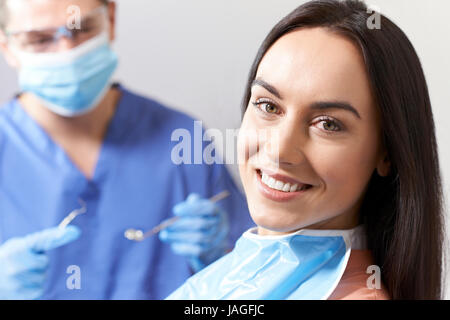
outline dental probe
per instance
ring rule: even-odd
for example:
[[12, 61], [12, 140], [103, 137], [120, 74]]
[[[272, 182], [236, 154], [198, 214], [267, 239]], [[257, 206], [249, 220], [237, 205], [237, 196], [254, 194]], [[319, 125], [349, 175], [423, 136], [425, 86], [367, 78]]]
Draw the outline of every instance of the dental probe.
[[[136, 241], [141, 241], [148, 237], [156, 234], [178, 221], [180, 217], [177, 216], [166, 220], [161, 223], [145, 233], [141, 230], [131, 229], [127, 229], [124, 234], [125, 238], [129, 240]], [[214, 203], [217, 202], [229, 196], [230, 192], [225, 190], [214, 196], [208, 200]]]

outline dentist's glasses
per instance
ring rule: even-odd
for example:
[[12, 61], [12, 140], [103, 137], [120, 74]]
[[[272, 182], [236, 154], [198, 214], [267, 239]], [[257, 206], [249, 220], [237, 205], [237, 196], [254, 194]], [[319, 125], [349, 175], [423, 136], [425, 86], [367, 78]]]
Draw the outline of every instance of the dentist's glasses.
[[66, 25], [52, 28], [37, 29], [13, 32], [7, 31], [4, 33], [5, 41], [12, 45], [18, 49], [23, 51], [39, 53], [48, 52], [53, 52], [58, 51], [58, 44], [61, 38], [64, 37], [71, 40], [75, 47], [86, 41], [98, 35], [104, 31], [106, 31], [107, 25], [107, 9], [104, 5], [93, 10], [81, 18], [79, 28], [75, 25], [73, 28]]

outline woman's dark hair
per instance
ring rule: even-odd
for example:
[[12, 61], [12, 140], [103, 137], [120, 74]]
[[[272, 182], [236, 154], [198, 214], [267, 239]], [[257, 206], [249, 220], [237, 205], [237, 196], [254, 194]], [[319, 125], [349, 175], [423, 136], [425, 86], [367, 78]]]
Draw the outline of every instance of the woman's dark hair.
[[339, 1], [324, 0], [305, 3], [281, 20], [271, 31], [262, 43], [250, 71], [242, 106], [244, 114], [251, 96], [251, 86], [263, 57], [273, 44], [285, 34], [301, 28], [320, 27], [353, 41], [360, 49], [364, 59], [375, 102], [381, 116], [382, 136], [391, 164], [390, 176], [380, 177], [375, 170], [370, 180], [360, 212], [360, 218], [367, 231], [368, 248], [373, 252], [375, 263], [382, 269], [382, 280], [392, 299], [440, 299], [442, 295], [442, 276], [444, 231], [442, 190], [434, 123], [428, 89], [419, 58], [407, 37], [394, 23], [380, 14], [380, 28], [368, 28], [368, 20], [373, 15], [363, 2], [354, 0]]

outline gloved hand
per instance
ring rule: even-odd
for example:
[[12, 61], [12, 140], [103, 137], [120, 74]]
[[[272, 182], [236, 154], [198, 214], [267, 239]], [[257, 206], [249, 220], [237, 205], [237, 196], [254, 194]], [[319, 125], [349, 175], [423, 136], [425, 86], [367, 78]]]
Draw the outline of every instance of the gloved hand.
[[190, 194], [186, 201], [180, 203], [174, 206], [173, 213], [181, 218], [172, 225], [159, 233], [160, 240], [171, 244], [172, 250], [177, 254], [187, 257], [189, 263], [194, 272], [197, 272], [209, 264], [221, 257], [226, 253], [226, 246], [229, 230], [229, 226], [227, 214], [218, 206], [209, 200], [202, 198], [197, 194]]
[[48, 261], [47, 251], [59, 247], [75, 240], [80, 236], [81, 232], [79, 228], [70, 225], [65, 228], [51, 228], [19, 238], [14, 238], [10, 239], [0, 246], [0, 300], [10, 299], [19, 300], [37, 299], [42, 295]]

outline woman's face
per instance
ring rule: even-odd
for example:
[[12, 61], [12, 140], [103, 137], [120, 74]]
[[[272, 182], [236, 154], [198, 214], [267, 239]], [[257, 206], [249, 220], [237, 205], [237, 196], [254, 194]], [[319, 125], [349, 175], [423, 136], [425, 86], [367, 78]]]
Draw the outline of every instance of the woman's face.
[[371, 92], [363, 59], [359, 50], [352, 42], [343, 37], [321, 28], [299, 29], [285, 35], [270, 48], [260, 63], [251, 91], [251, 98], [245, 114], [239, 136], [240, 174], [247, 197], [251, 216], [258, 226], [260, 234], [281, 233], [291, 232], [303, 228], [328, 229], [347, 229], [358, 225], [358, 211], [371, 176], [376, 168], [381, 175], [386, 175], [389, 166], [381, 140], [380, 122]]

